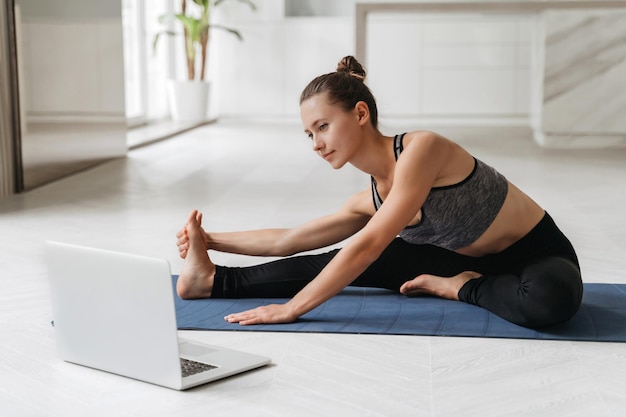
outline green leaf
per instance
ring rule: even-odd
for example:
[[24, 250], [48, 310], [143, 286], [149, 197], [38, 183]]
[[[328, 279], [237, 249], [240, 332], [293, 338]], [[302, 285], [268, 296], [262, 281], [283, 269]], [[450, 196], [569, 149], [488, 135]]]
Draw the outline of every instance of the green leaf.
[[210, 0], [193, 0], [195, 4], [199, 6], [204, 8], [208, 7], [208, 1]]
[[222, 25], [213, 24], [209, 26], [212, 28], [214, 28], [224, 30], [234, 35], [241, 41], [243, 41], [243, 37], [240, 32], [236, 30]]
[[170, 31], [162, 31], [155, 34], [152, 44], [153, 54], [156, 53], [156, 48], [160, 35], [176, 36], [180, 35], [178, 33]]

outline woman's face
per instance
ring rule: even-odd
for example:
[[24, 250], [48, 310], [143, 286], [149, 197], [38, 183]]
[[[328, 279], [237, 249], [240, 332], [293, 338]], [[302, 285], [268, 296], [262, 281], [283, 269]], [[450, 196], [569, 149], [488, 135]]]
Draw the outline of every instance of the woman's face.
[[346, 111], [338, 104], [329, 104], [325, 92], [311, 97], [302, 102], [300, 108], [302, 121], [305, 132], [312, 142], [313, 150], [330, 164], [333, 168], [338, 169], [351, 159], [358, 147], [359, 131], [358, 114], [354, 111]]

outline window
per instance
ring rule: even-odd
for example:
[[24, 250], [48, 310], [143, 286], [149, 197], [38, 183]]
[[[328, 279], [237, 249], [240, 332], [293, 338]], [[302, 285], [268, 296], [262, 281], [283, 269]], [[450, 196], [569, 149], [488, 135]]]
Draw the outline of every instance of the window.
[[159, 16], [173, 11], [173, 0], [123, 0], [123, 22], [125, 66], [126, 115], [129, 127], [136, 126], [167, 118], [169, 114], [166, 92], [166, 80], [174, 74], [174, 39], [163, 35], [154, 49], [153, 42], [156, 34], [170, 28], [166, 27], [159, 22]]

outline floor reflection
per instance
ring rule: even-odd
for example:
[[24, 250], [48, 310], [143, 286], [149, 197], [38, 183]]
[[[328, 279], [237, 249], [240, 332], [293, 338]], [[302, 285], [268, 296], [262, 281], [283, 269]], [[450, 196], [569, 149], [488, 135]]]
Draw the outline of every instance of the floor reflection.
[[117, 157], [123, 157], [126, 153], [126, 125], [118, 123], [29, 123], [26, 127], [26, 133], [22, 135], [22, 157], [24, 181], [24, 189], [28, 190], [45, 184]]

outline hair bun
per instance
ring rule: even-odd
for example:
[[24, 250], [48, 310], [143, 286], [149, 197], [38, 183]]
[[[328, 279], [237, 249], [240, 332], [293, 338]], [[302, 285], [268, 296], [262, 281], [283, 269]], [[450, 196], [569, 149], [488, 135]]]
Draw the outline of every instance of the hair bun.
[[366, 72], [362, 65], [358, 61], [355, 57], [351, 56], [346, 56], [338, 63], [336, 71], [345, 73], [358, 79], [364, 81], [366, 77]]

